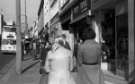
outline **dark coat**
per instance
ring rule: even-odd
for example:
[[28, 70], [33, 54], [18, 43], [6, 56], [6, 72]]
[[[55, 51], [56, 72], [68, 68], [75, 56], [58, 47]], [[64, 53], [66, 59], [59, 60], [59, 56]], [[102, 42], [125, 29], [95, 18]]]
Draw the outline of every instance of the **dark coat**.
[[79, 46], [78, 52], [78, 56], [77, 56], [79, 63], [86, 63], [88, 64], [91, 63], [89, 64], [98, 63], [102, 52], [100, 44], [99, 44], [93, 40], [86, 40], [83, 44]]
[[93, 40], [89, 40], [85, 41], [82, 45], [79, 46], [78, 55], [78, 57], [77, 55], [79, 65], [78, 68], [78, 77], [81, 77], [77, 79], [80, 79], [80, 82], [83, 82], [79, 84], [104, 84], [103, 81], [104, 81], [102, 72], [101, 71], [99, 66], [100, 66], [99, 64], [101, 59], [100, 58], [100, 57], [102, 53], [101, 47], [100, 44], [99, 44]]

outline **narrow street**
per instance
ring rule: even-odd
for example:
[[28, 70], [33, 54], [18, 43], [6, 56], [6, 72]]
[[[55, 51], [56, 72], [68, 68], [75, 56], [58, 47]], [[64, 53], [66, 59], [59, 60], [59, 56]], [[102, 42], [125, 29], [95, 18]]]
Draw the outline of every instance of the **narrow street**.
[[[135, 84], [135, 0], [10, 0], [10, 4], [8, 0], [0, 0], [0, 84]], [[2, 53], [2, 51], [6, 51], [9, 53]], [[10, 53], [14, 51], [16, 53]]]
[[7, 53], [1, 53], [0, 51], [0, 78], [7, 73], [10, 67], [12, 67], [13, 63], [14, 65], [15, 59], [15, 54]]

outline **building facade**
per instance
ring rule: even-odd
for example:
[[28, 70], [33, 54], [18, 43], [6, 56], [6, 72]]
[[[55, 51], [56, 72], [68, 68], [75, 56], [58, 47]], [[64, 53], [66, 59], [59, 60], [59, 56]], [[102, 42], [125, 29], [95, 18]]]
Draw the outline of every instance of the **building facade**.
[[44, 27], [44, 8], [43, 10], [44, 4], [44, 0], [41, 0], [38, 12], [38, 25], [37, 23], [38, 27], [38, 31], [41, 32], [41, 31]]
[[59, 17], [59, 13], [60, 7], [61, 5], [59, 4], [63, 2], [60, 2], [63, 0], [45, 0], [44, 11], [44, 17], [45, 15], [44, 20], [44, 25], [48, 27], [49, 29], [48, 30], [51, 43], [54, 39], [55, 37], [55, 33], [57, 32], [53, 32], [58, 28], [60, 28]]
[[110, 56], [108, 56], [109, 71], [113, 72], [115, 74], [120, 76], [124, 78], [124, 79], [129, 81], [129, 83], [133, 81], [134, 77], [130, 75], [133, 73], [134, 73], [135, 68], [134, 66], [135, 62], [134, 48], [134, 18], [135, 20], [134, 7], [135, 4], [134, 0], [118, 0], [120, 1], [114, 0], [93, 0], [92, 5], [92, 13], [95, 15], [96, 19], [97, 22], [100, 23], [103, 31], [103, 39], [105, 40], [106, 44], [110, 49]]
[[131, 75], [132, 74], [135, 72], [135, 65], [134, 42], [134, 24], [135, 15], [134, 17], [135, 8], [134, 10], [135, 4], [134, 0], [91, 0], [79, 0], [81, 1], [75, 0], [69, 0], [72, 1], [68, 3], [63, 7], [62, 8], [60, 13], [60, 17], [63, 27], [68, 27], [70, 24], [70, 26], [74, 31], [76, 38], [81, 38], [81, 32], [84, 28], [88, 28], [90, 24], [93, 24], [91, 20], [91, 18], [95, 17], [94, 18], [95, 21], [101, 30], [102, 38], [109, 49], [109, 51], [110, 55], [107, 56], [108, 70], [110, 72], [121, 77], [125, 80], [126, 80], [130, 83], [134, 81], [135, 80], [135, 76]]
[[102, 38], [104, 40], [105, 44], [109, 49], [109, 54], [107, 57], [108, 68], [107, 70], [112, 73], [121, 77], [125, 80], [127, 80], [130, 84], [134, 79], [135, 81], [135, 76], [131, 74], [135, 73], [135, 56], [134, 50], [135, 46], [134, 43], [135, 34], [134, 36], [135, 29], [134, 31], [135, 23], [135, 13], [134, 15], [135, 9], [135, 1], [133, 0], [44, 0], [44, 13], [42, 17], [44, 17], [44, 25], [42, 26], [48, 25], [50, 33], [51, 33], [50, 37], [55, 38], [55, 32], [52, 32], [57, 30], [57, 28], [69, 29], [73, 30], [75, 36], [78, 40], [83, 38], [82, 37], [82, 30], [86, 28], [88, 28], [93, 24], [92, 21], [93, 15], [95, 21], [99, 27], [99, 31], [101, 32]]

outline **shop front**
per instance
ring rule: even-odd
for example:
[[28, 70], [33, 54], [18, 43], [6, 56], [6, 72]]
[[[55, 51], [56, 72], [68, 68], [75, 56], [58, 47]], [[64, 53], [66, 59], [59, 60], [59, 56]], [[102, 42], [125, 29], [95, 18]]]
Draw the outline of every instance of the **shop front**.
[[90, 27], [91, 25], [90, 17], [91, 15], [90, 11], [91, 13], [90, 9], [91, 5], [90, 7], [90, 0], [81, 0], [75, 4], [72, 8], [71, 13], [71, 19], [70, 24], [72, 28], [72, 29], [74, 32], [75, 37], [79, 42], [79, 40], [83, 40], [82, 35], [82, 31], [85, 29]]
[[[92, 14], [95, 15], [95, 18], [97, 22], [101, 25], [102, 31], [102, 35], [105, 42], [105, 45], [108, 47], [109, 51], [110, 54], [107, 56], [108, 70], [109, 71], [116, 75], [117, 75], [127, 80], [129, 79], [129, 69], [132, 67], [129, 67], [130, 63], [129, 64], [130, 50], [131, 50], [129, 46], [131, 42], [129, 31], [130, 31], [129, 22], [129, 17], [128, 6], [129, 5], [127, 0], [118, 0], [120, 1], [114, 0], [104, 0], [106, 1], [100, 0], [93, 0], [92, 5]], [[132, 36], [134, 36], [133, 33]], [[100, 3], [101, 2], [103, 3]]]
[[88, 27], [88, 23], [89, 24], [87, 20], [90, 15], [90, 6], [91, 8], [90, 4], [90, 0], [70, 0], [69, 3], [66, 4], [62, 9], [60, 13], [60, 21], [63, 29], [65, 30], [69, 30], [73, 32], [74, 32], [76, 38], [77, 37], [81, 34], [82, 29], [84, 29], [84, 26]]
[[[135, 62], [134, 46], [134, 20], [135, 18], [134, 13], [135, 1], [133, 0], [81, 0], [73, 4], [66, 13], [65, 11], [65, 15], [61, 16], [65, 19], [62, 20], [63, 22], [64, 27], [67, 27], [67, 25], [71, 25], [70, 26], [74, 32], [74, 34], [77, 40], [78, 41], [83, 39], [82, 36], [82, 31], [86, 28], [88, 28], [92, 26], [92, 24], [91, 17], [94, 16], [94, 19], [98, 25], [101, 29], [101, 32], [104, 43], [103, 43], [106, 47], [107, 55], [107, 59], [104, 61], [106, 61], [108, 65], [107, 70], [115, 75], [116, 75], [125, 80], [127, 80], [129, 81], [134, 79], [135, 81], [135, 76], [130, 76], [131, 74], [135, 72], [135, 68], [134, 66]], [[70, 14], [68, 15], [69, 12], [71, 11], [71, 16]]]
[[63, 30], [69, 30], [70, 26], [71, 16], [71, 9], [69, 9], [69, 10], [64, 13], [65, 14], [60, 14], [60, 20], [62, 27]]

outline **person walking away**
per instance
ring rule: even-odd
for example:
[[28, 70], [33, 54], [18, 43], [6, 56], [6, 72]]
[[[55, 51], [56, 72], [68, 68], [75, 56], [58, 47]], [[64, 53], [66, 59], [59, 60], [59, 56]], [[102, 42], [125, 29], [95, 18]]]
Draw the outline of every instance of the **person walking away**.
[[36, 48], [36, 41], [34, 39], [33, 44], [33, 59], [36, 60], [37, 59]]
[[[100, 44], [99, 44], [94, 40], [96, 35], [94, 31], [92, 31], [94, 30], [90, 28], [83, 31], [83, 38], [84, 42], [79, 46], [77, 59], [79, 64], [77, 65], [79, 65], [78, 68], [78, 77], [81, 77], [78, 79], [80, 79], [78, 84], [104, 84], [103, 77], [103, 74], [99, 73], [99, 71], [100, 57], [102, 52]], [[100, 80], [100, 74], [101, 76], [102, 74], [101, 78], [102, 77]], [[101, 80], [103, 81], [100, 81]]]
[[46, 42], [44, 47], [41, 49], [41, 52], [40, 61], [41, 59], [40, 64], [40, 74], [46, 74], [46, 71], [44, 69], [46, 57], [48, 52], [51, 48], [49, 42]]
[[40, 83], [38, 84], [47, 84], [48, 78], [48, 72], [44, 69], [46, 57], [47, 57], [48, 52], [51, 48], [50, 44], [48, 43], [50, 42], [46, 42], [45, 45], [44, 49], [43, 47], [42, 49], [40, 59], [41, 60], [40, 63], [40, 72], [41, 76], [40, 79]]
[[45, 65], [45, 69], [49, 72], [48, 83], [49, 84], [75, 84], [75, 82], [71, 74], [72, 66], [71, 62], [72, 60], [71, 51], [67, 48], [65, 48], [65, 44], [67, 44], [63, 41], [65, 40], [59, 39], [58, 41], [57, 39], [53, 45], [52, 50], [48, 52], [48, 53]]

